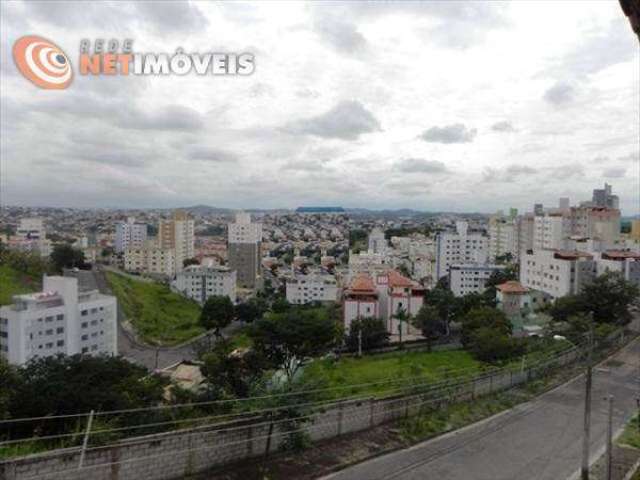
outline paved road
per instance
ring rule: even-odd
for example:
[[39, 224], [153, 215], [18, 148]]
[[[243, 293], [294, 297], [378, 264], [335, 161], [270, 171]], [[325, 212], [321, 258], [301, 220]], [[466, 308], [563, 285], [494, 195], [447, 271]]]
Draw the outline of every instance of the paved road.
[[[584, 376], [501, 415], [450, 434], [355, 466], [326, 477], [335, 480], [421, 479], [444, 480], [564, 480], [571, 477], [580, 466], [584, 388]], [[602, 451], [606, 436], [606, 403], [603, 399], [608, 392], [615, 396], [614, 431], [622, 427], [635, 412], [640, 368], [640, 341], [634, 341], [611, 360], [594, 371], [591, 460], [596, 459]]]
[[[121, 306], [118, 302], [118, 354], [143, 365], [151, 370], [157, 367], [161, 369], [174, 364], [183, 360], [194, 360], [196, 356], [191, 344], [175, 347], [169, 347], [157, 348], [140, 343], [121, 325], [126, 319]], [[80, 285], [90, 289], [97, 289], [102, 293], [110, 294], [112, 293], [105, 279], [104, 272], [96, 269], [91, 271], [83, 271], [77, 272]], [[223, 334], [229, 334], [242, 325], [239, 321], [234, 323], [223, 330]]]

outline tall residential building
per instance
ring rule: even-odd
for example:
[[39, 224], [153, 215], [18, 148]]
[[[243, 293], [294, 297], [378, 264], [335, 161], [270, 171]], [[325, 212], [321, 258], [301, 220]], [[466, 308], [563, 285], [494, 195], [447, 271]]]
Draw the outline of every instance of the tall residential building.
[[32, 217], [28, 218], [21, 218], [15, 234], [23, 239], [36, 240], [45, 238], [46, 234], [42, 218], [38, 217]]
[[171, 248], [163, 248], [153, 241], [147, 241], [139, 248], [128, 248], [124, 250], [124, 268], [126, 271], [156, 275], [161, 275], [167, 277], [173, 277], [176, 273], [177, 261], [176, 263], [175, 249]]
[[174, 251], [175, 263], [175, 272], [182, 272], [184, 260], [193, 258], [195, 253], [194, 246], [194, 220], [185, 212], [181, 210], [175, 210], [170, 219], [162, 219], [159, 224], [158, 242], [161, 249], [171, 249]]
[[384, 254], [386, 251], [388, 246], [387, 241], [385, 237], [385, 233], [379, 228], [374, 228], [370, 233], [368, 237], [368, 252], [376, 254]]
[[45, 357], [60, 354], [70, 355], [77, 354], [86, 354], [95, 355], [102, 354], [117, 355], [117, 302], [115, 297], [101, 294], [97, 290], [79, 291], [77, 278], [55, 276], [49, 277], [45, 276], [43, 280], [43, 291], [39, 293], [13, 296], [13, 305], [0, 307], [0, 355], [12, 364], [21, 365], [36, 357]]
[[593, 189], [592, 202], [594, 206], [605, 207], [615, 209], [619, 209], [619, 197], [612, 194], [612, 186], [606, 183], [605, 184], [603, 189]]
[[176, 278], [172, 285], [173, 288], [183, 295], [194, 300], [200, 304], [204, 304], [209, 297], [214, 296], [228, 296], [233, 303], [236, 303], [236, 272], [225, 266], [208, 266], [192, 265], [185, 268], [177, 274]]
[[517, 217], [516, 221], [517, 227], [518, 249], [518, 260], [522, 253], [533, 249], [535, 228], [535, 215], [531, 213], [526, 213]]
[[612, 248], [619, 239], [621, 230], [621, 217], [620, 210], [614, 208], [594, 206], [581, 206], [571, 208], [569, 213], [571, 224], [572, 235], [579, 237], [592, 238], [602, 241], [608, 248]]
[[538, 216], [544, 214], [544, 208], [543, 204], [539, 203], [535, 203], [537, 204], [534, 204], [534, 215]]
[[493, 261], [508, 254], [516, 261], [519, 253], [519, 238], [518, 236], [519, 230], [516, 216], [504, 217], [501, 215], [495, 215], [490, 218], [489, 223], [489, 259]]
[[21, 251], [37, 253], [42, 257], [48, 257], [51, 252], [51, 242], [46, 237], [46, 233], [42, 218], [38, 217], [21, 218], [16, 232], [16, 236], [12, 238], [8, 245]]
[[553, 213], [540, 216], [535, 216], [534, 223], [533, 250], [550, 249], [563, 249], [566, 245], [566, 241], [572, 234], [570, 219], [560, 213]]
[[639, 240], [640, 238], [640, 219], [635, 219], [631, 221], [631, 229], [630, 236], [632, 239]]
[[613, 248], [620, 238], [620, 210], [604, 207], [599, 207], [583, 204], [582, 206], [559, 210], [553, 210], [541, 215], [534, 217], [534, 233], [532, 249], [536, 250], [541, 249], [564, 249], [570, 244], [569, 239], [588, 238], [600, 241], [607, 248]]
[[136, 222], [134, 217], [128, 217], [126, 222], [121, 222], [116, 225], [115, 252], [122, 253], [128, 248], [139, 249], [143, 246], [147, 239], [147, 225], [144, 223], [140, 223]]
[[572, 294], [577, 294], [585, 284], [591, 282], [597, 273], [596, 264], [593, 255], [585, 252], [558, 250], [538, 250], [522, 254], [520, 262], [520, 281], [524, 287], [542, 291], [553, 299]]
[[252, 223], [250, 214], [243, 212], [236, 213], [236, 222], [228, 224], [228, 260], [230, 268], [237, 272], [237, 281], [239, 286], [243, 288], [255, 288], [260, 273], [261, 259], [262, 225], [258, 223]]
[[456, 232], [439, 233], [436, 238], [436, 258], [435, 281], [448, 275], [450, 265], [456, 264], [477, 263], [485, 263], [488, 255], [488, 238], [480, 233], [472, 233], [468, 232], [468, 223], [460, 221], [456, 223]]

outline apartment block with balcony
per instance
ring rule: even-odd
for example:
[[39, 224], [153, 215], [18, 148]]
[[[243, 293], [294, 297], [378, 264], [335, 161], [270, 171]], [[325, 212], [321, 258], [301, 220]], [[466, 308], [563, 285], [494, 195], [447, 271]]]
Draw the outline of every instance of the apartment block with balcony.
[[183, 295], [203, 305], [210, 296], [227, 296], [234, 304], [236, 301], [236, 272], [225, 266], [207, 266], [193, 265], [185, 268], [177, 274], [174, 282], [172, 282], [172, 288]]
[[101, 294], [96, 290], [79, 291], [77, 278], [55, 276], [49, 277], [45, 276], [43, 280], [43, 291], [38, 293], [14, 296], [12, 305], [0, 307], [0, 355], [12, 364], [21, 365], [34, 358], [52, 356], [60, 354], [69, 355], [80, 354], [97, 355], [102, 354], [117, 355], [117, 301], [115, 297]]

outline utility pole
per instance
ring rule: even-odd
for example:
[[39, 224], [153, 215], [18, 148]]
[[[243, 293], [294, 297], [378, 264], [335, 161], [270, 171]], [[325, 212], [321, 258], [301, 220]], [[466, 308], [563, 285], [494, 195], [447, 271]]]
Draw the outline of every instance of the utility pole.
[[358, 331], [358, 357], [361, 357], [362, 355], [362, 328], [360, 327]]
[[612, 480], [612, 432], [613, 410], [613, 396], [609, 394], [606, 398], [608, 405], [608, 416], [607, 433], [606, 456], [606, 480]]
[[591, 316], [589, 338], [589, 342], [587, 362], [587, 366], [585, 376], [585, 385], [586, 389], [585, 394], [584, 418], [583, 433], [582, 459], [581, 472], [581, 480], [589, 480], [589, 461], [590, 439], [591, 407], [592, 372], [593, 331], [593, 321]]

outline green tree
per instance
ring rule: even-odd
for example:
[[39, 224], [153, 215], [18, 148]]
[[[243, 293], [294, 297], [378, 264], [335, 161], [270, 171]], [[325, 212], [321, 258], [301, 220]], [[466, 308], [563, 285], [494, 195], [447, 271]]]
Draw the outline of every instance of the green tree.
[[242, 352], [234, 352], [231, 343], [226, 340], [219, 340], [211, 351], [203, 356], [202, 374], [206, 377], [208, 387], [213, 390], [213, 398], [222, 398], [228, 396], [243, 398], [248, 396], [254, 383], [260, 379], [264, 371], [265, 364], [263, 360], [255, 350], [249, 350]]
[[557, 298], [553, 303], [547, 307], [549, 313], [554, 321], [565, 322], [570, 318], [576, 316], [581, 316], [586, 310], [582, 296], [576, 295], [568, 295], [566, 296]]
[[4, 359], [0, 358], [0, 420], [6, 419], [10, 417], [9, 407], [12, 395], [19, 384], [19, 379], [17, 371], [14, 367], [8, 364]]
[[253, 297], [246, 301], [235, 306], [235, 316], [241, 321], [247, 323], [251, 323], [262, 317], [267, 310], [267, 303], [262, 297]]
[[518, 265], [516, 264], [508, 264], [504, 270], [497, 270], [493, 272], [485, 284], [485, 290], [483, 295], [489, 304], [490, 302], [492, 306], [495, 306], [496, 290], [496, 286], [509, 281], [519, 280]]
[[475, 341], [474, 332], [482, 328], [490, 329], [497, 335], [504, 335], [509, 336], [512, 331], [512, 326], [506, 315], [502, 311], [495, 308], [487, 307], [480, 307], [472, 310], [465, 315], [462, 319], [461, 343], [467, 348], [471, 343]]
[[591, 283], [585, 285], [579, 295], [585, 313], [588, 312], [593, 312], [593, 320], [597, 323], [608, 323], [622, 325], [628, 324], [632, 318], [628, 308], [633, 301], [637, 299], [640, 294], [638, 287], [625, 279], [621, 273], [617, 272], [609, 272], [595, 278]]
[[221, 338], [221, 330], [228, 326], [233, 320], [235, 316], [235, 308], [228, 296], [211, 296], [206, 301], [202, 309], [200, 317], [200, 323], [205, 329], [209, 330], [213, 329], [214, 333], [217, 338]]
[[[132, 363], [120, 357], [94, 356], [61, 356], [54, 357], [35, 358], [18, 370], [19, 382], [10, 395], [9, 410], [11, 417], [35, 417], [82, 413], [87, 413], [91, 410], [101, 411], [140, 408], [158, 404], [162, 399], [167, 380], [161, 376], [150, 375], [145, 368]], [[57, 433], [77, 427], [75, 419], [62, 419], [58, 422], [43, 421], [41, 425], [36, 426], [42, 434]], [[134, 424], [141, 419], [135, 415], [130, 415], [124, 420]], [[33, 429], [35, 425], [31, 424], [24, 427]]]
[[51, 256], [53, 267], [57, 272], [61, 272], [65, 268], [83, 268], [85, 265], [84, 253], [80, 250], [74, 248], [68, 244], [59, 244], [54, 246]]
[[390, 335], [383, 320], [376, 318], [360, 318], [351, 322], [349, 333], [346, 338], [346, 346], [351, 351], [358, 351], [359, 335], [361, 335], [362, 347], [362, 351], [369, 351], [369, 350], [382, 347], [388, 344]]
[[424, 304], [419, 311], [413, 320], [414, 326], [420, 329], [428, 344], [429, 351], [431, 350], [432, 344], [446, 334], [447, 330], [446, 324], [436, 307], [432, 305]]
[[407, 265], [403, 263], [398, 267], [398, 271], [403, 275], [408, 278], [411, 278], [411, 273]]
[[525, 352], [525, 345], [522, 340], [511, 337], [507, 334], [503, 333], [498, 329], [484, 326], [477, 329], [472, 332], [469, 348], [470, 352], [479, 360], [486, 362], [493, 363], [503, 362], [517, 356], [522, 356]]
[[253, 324], [249, 334], [253, 341], [255, 350], [261, 355], [275, 368], [283, 369], [289, 383], [292, 381], [301, 363], [305, 359], [326, 353], [336, 346], [340, 335], [340, 330], [337, 324], [329, 315], [326, 309], [308, 309], [292, 308], [282, 313], [271, 313]]
[[284, 296], [278, 295], [273, 301], [271, 306], [271, 310], [275, 313], [283, 313], [289, 310], [291, 306]]
[[364, 244], [367, 241], [368, 235], [367, 231], [363, 229], [351, 229], [349, 232], [349, 249], [359, 250]]

